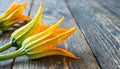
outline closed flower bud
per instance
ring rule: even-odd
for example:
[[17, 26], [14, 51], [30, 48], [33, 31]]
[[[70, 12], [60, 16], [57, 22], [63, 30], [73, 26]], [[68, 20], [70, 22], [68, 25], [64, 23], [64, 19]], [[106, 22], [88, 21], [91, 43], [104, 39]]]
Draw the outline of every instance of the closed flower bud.
[[21, 46], [21, 45], [23, 41], [24, 40], [29, 37], [42, 31], [48, 28], [48, 25], [41, 25], [42, 19], [42, 11], [43, 7], [41, 3], [40, 6], [40, 7], [37, 13], [31, 21], [24, 26], [17, 30], [12, 33], [11, 38], [12, 43], [16, 45]]
[[[29, 37], [42, 31], [48, 28], [48, 25], [41, 25], [42, 17], [42, 7], [43, 9], [42, 4], [40, 4], [40, 7], [37, 13], [31, 21], [25, 25], [13, 32], [10, 38], [10, 42], [1, 47], [0, 48], [0, 52], [2, 52], [7, 49], [11, 47], [12, 46], [19, 48], [21, 47], [23, 40], [24, 40]], [[25, 4], [22, 4], [17, 7], [19, 7]], [[16, 5], [14, 2], [12, 6]]]

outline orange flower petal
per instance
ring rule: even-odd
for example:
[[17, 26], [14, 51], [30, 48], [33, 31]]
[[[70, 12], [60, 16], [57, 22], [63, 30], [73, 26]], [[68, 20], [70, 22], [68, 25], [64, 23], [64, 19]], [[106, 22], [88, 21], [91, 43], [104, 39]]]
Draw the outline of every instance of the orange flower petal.
[[20, 8], [20, 7], [24, 7], [24, 9], [27, 4], [27, 3], [20, 4], [16, 4], [15, 0], [10, 7], [1, 15], [0, 14], [0, 19], [5, 18], [8, 16], [14, 11]]
[[[17, 30], [11, 35], [11, 39], [15, 41], [17, 40], [18, 44], [20, 44], [23, 40], [32, 35], [30, 31], [35, 31], [37, 27], [38, 29], [40, 26], [40, 24], [42, 20], [42, 4], [40, 4], [40, 7], [37, 13], [34, 17], [29, 23]], [[22, 37], [24, 38], [19, 38]], [[33, 34], [34, 34], [34, 33], [33, 32]], [[21, 34], [21, 35], [20, 36], [20, 34]], [[19, 41], [20, 41], [20, 42], [19, 43]]]
[[[55, 48], [58, 44], [62, 42], [70, 36], [76, 29], [77, 28], [72, 28], [67, 31], [56, 36], [52, 38], [48, 39], [44, 38], [46, 39], [42, 38], [44, 39], [40, 38], [38, 38], [34, 41], [26, 45], [25, 47], [27, 47], [27, 50], [25, 51], [30, 52], [36, 52], [36, 53], [40, 52], [45, 49], [50, 49]], [[29, 38], [29, 40], [30, 40], [30, 39]], [[39, 39], [40, 39], [40, 40], [39, 41]]]
[[58, 48], [55, 48], [51, 49], [50, 50], [48, 49], [42, 52], [35, 54], [28, 54], [29, 58], [31, 59], [35, 59], [44, 57], [52, 55], [61, 55], [69, 57], [76, 59], [77, 59], [79, 58], [75, 56], [75, 55], [68, 51], [64, 49]]
[[37, 38], [41, 38], [45, 36], [46, 34], [47, 36], [45, 38], [54, 32], [56, 28], [58, 28], [61, 23], [63, 22], [64, 18], [64, 17], [60, 19], [62, 20], [60, 20], [54, 25], [53, 25], [44, 31], [37, 34], [28, 38], [28, 40], [26, 39], [23, 43], [24, 46], [30, 42], [32, 43], [33, 40], [34, 42]]

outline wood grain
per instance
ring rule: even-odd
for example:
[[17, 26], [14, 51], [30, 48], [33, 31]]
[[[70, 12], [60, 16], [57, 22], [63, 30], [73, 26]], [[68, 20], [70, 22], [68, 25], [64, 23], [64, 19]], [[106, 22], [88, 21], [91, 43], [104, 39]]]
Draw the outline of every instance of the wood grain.
[[[24, 69], [22, 68], [29, 69], [100, 69], [100, 68], [96, 60], [93, 55], [91, 50], [88, 45], [81, 31], [80, 31], [74, 19], [70, 13], [68, 9], [66, 4], [65, 4], [64, 0], [58, 0], [60, 1], [56, 0], [51, 1], [49, 0], [42, 0], [44, 6], [43, 17], [43, 24], [51, 24], [55, 23], [63, 16], [65, 16], [65, 20], [61, 26], [62, 27], [66, 27], [68, 28], [73, 27], [77, 27], [78, 29], [69, 39], [68, 37], [68, 40], [63, 43], [59, 45], [59, 47], [67, 49], [73, 53], [77, 56], [81, 58], [79, 60], [75, 60], [67, 57], [59, 56], [51, 56], [43, 58], [36, 60], [30, 60], [25, 56], [16, 58], [13, 68], [14, 69], [20, 69], [18, 68]], [[30, 15], [31, 16], [33, 17], [36, 13], [39, 7], [39, 5], [41, 1], [39, 0], [34, 0], [30, 11], [31, 12]]]
[[[120, 18], [118, 12], [120, 11], [119, 7], [120, 5], [117, 3], [120, 3], [120, 1], [115, 0], [111, 1], [113, 0], [109, 1], [105, 0], [104, 4], [102, 0], [100, 0], [95, 2], [99, 3], [99, 7], [101, 7], [100, 11], [101, 10], [103, 12], [102, 15], [99, 15], [99, 14], [95, 16], [99, 18], [99, 22], [100, 20], [102, 24], [103, 22], [103, 24], [106, 28], [118, 42], [119, 44], [120, 42], [120, 36], [119, 38], [120, 34], [120, 23], [119, 25], [120, 21]], [[100, 8], [95, 7], [98, 9]], [[109, 8], [106, 8], [107, 7]]]
[[[101, 21], [99, 17], [96, 16], [106, 15], [106, 16], [109, 14], [106, 14], [111, 12], [109, 11], [110, 12], [105, 12], [106, 10], [108, 11], [108, 9], [106, 9], [97, 2], [97, 0], [73, 0], [75, 1], [69, 0], [65, 0], [68, 6], [71, 11], [71, 12], [73, 15], [73, 16], [76, 20], [79, 26], [86, 37], [87, 40], [93, 52], [100, 64], [102, 68], [103, 69], [119, 69], [120, 63], [120, 55], [119, 50], [120, 46], [118, 42], [113, 35], [110, 31], [107, 31], [110, 29], [105, 26], [105, 23], [107, 23], [106, 26], [108, 23], [109, 22], [104, 22], [103, 24], [102, 20]], [[115, 17], [116, 15], [112, 13], [110, 14], [113, 14], [108, 16], [112, 16], [111, 17], [114, 15]], [[110, 20], [112, 21], [112, 19], [108, 19]], [[115, 31], [116, 33], [119, 31]], [[111, 27], [115, 28], [114, 26]], [[106, 18], [107, 18], [109, 17], [104, 17]], [[102, 19], [104, 20], [105, 20], [104, 18]], [[112, 23], [114, 22], [110, 22]], [[107, 5], [107, 2], [106, 3]]]
[[96, 1], [100, 2], [101, 6], [102, 5], [115, 15], [120, 17], [120, 13], [119, 15], [120, 9], [120, 0], [98, 0]]

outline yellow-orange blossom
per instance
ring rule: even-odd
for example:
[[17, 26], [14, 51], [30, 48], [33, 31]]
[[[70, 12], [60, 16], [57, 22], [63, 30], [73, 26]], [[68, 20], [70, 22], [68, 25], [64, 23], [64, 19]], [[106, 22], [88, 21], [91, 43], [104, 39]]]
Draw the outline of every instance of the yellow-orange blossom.
[[56, 24], [55, 24], [51, 26], [41, 24], [42, 20], [42, 4], [41, 2], [40, 7], [37, 13], [31, 21], [24, 26], [20, 28], [14, 32], [13, 33], [11, 36], [11, 42], [14, 44], [19, 46], [20, 48], [16, 51], [6, 55], [7, 57], [9, 54], [9, 58], [5, 58], [4, 56], [0, 56], [1, 60], [4, 60], [14, 58], [18, 56], [25, 55], [25, 54], [31, 59], [35, 59], [47, 56], [54, 55], [60, 55], [67, 56], [73, 58], [78, 58], [75, 55], [68, 51], [64, 49], [60, 48], [59, 48], [56, 46], [65, 40], [75, 31], [76, 31], [76, 28], [59, 28], [60, 24], [63, 22], [64, 18], [63, 16]]

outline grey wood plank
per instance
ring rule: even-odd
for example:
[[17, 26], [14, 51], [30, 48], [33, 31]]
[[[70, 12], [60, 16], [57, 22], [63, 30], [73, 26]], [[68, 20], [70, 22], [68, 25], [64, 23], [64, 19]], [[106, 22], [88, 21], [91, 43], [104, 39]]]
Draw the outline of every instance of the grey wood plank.
[[[120, 1], [115, 0], [109, 1], [105, 1], [106, 5], [102, 6], [104, 5], [100, 3], [102, 2], [98, 0], [96, 1], [99, 6], [100, 7], [102, 8], [100, 10], [104, 12], [103, 14], [102, 12], [102, 15], [97, 14], [99, 15], [95, 16], [99, 18], [99, 19], [104, 25], [107, 29], [112, 35], [114, 38], [115, 36], [115, 38], [120, 44], [120, 18], [118, 13], [112, 13], [115, 11], [115, 12], [119, 12], [119, 8], [120, 4], [119, 3]], [[111, 10], [110, 10], [106, 8], [107, 6], [106, 6], [107, 4], [109, 8], [111, 8]], [[111, 7], [108, 5], [112, 5], [112, 7]], [[117, 9], [114, 9], [115, 7]], [[100, 9], [98, 8], [96, 8], [98, 9]], [[112, 12], [110, 11], [114, 11]], [[112, 8], [113, 8], [113, 9], [112, 9]]]
[[[7, 8], [12, 4], [14, 0], [0, 0], [0, 14], [1, 14], [5, 11], [6, 11]], [[6, 31], [8, 32], [4, 32], [1, 36], [0, 34], [0, 46], [1, 46], [9, 42], [10, 39], [9, 38], [11, 34], [13, 31]], [[0, 69], [11, 69], [14, 63], [14, 61], [12, 58], [11, 60], [1, 61], [0, 62]], [[3, 54], [9, 53], [16, 50], [16, 49], [12, 47], [13, 48], [11, 48], [8, 50], [2, 53], [0, 53], [0, 55]], [[29, 12], [31, 2], [30, 4], [29, 2], [29, 4], [24, 11], [24, 14], [28, 14]], [[27, 1], [29, 0], [24, 1], [18, 0], [15, 1], [18, 3], [22, 3]], [[16, 29], [19, 27], [14, 28]], [[21, 26], [22, 26], [22, 25], [21, 24]]]
[[[97, 17], [97, 15], [107, 15], [104, 13], [106, 13], [102, 7], [102, 6], [99, 5], [96, 1], [97, 0], [73, 0], [75, 1], [71, 0], [65, 0], [68, 6], [71, 11], [71, 12], [76, 20], [79, 26], [86, 37], [87, 40], [93, 52], [100, 64], [102, 68], [103, 69], [119, 69], [120, 67], [120, 54], [119, 50], [120, 46], [117, 40], [112, 36], [111, 32], [109, 32], [107, 27], [106, 27], [102, 21], [102, 20], [98, 20], [101, 18]], [[100, 17], [102, 18], [102, 16]], [[104, 20], [105, 20], [104, 18], [103, 21]]]
[[106, 8], [108, 9], [113, 13], [120, 17], [120, 13], [119, 15], [120, 11], [120, 0], [96, 0], [99, 2]]
[[[13, 68], [14, 69], [24, 69], [22, 68], [27, 69], [100, 69], [100, 68], [96, 60], [93, 55], [91, 50], [88, 45], [85, 39], [83, 34], [82, 33], [79, 29], [74, 19], [70, 13], [68, 9], [66, 4], [65, 4], [64, 0], [51, 0], [53, 1], [47, 0], [42, 0], [44, 7], [43, 14], [43, 23], [47, 24], [51, 24], [55, 23], [63, 16], [65, 16], [65, 20], [61, 26], [62, 27], [77, 27], [78, 29], [74, 34], [63, 43], [59, 45], [59, 47], [67, 49], [75, 54], [77, 54], [75, 55], [81, 58], [77, 60], [75, 60], [67, 57], [59, 56], [52, 56], [46, 57], [36, 60], [30, 60], [25, 56], [16, 58]], [[41, 0], [34, 0], [31, 11], [30, 16], [32, 16], [33, 17], [36, 13], [39, 7], [39, 5], [41, 1]]]

